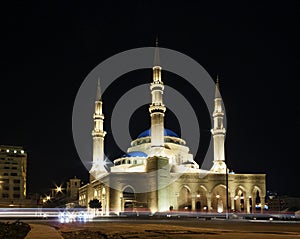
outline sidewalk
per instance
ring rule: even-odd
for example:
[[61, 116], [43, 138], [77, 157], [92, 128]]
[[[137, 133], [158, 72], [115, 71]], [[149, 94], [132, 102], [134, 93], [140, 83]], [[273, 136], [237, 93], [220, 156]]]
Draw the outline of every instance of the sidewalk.
[[31, 229], [30, 231], [25, 238], [26, 239], [63, 239], [63, 238], [58, 232], [55, 228], [46, 225], [36, 224], [30, 224]]

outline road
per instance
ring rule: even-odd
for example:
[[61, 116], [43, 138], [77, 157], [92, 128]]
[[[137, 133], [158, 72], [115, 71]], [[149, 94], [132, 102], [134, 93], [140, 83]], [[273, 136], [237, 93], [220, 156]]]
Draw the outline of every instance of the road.
[[85, 238], [88, 234], [94, 232], [99, 234], [96, 235], [104, 235], [101, 238], [108, 236], [108, 238], [180, 238], [221, 238], [244, 239], [253, 238], [258, 239], [262, 238], [266, 239], [287, 238], [300, 238], [300, 223], [294, 222], [258, 221], [234, 220], [212, 220], [208, 221], [200, 219], [152, 219], [126, 218], [110, 219], [104, 218], [96, 221], [83, 223], [67, 223], [62, 224], [55, 221], [48, 222], [49, 224], [58, 228], [66, 239], [70, 238], [74, 239], [79, 238]]
[[300, 238], [300, 221], [284, 221], [242, 220], [232, 219], [228, 220], [222, 219], [214, 219], [208, 220], [193, 218], [166, 218], [162, 219], [156, 218], [143, 218], [139, 217], [127, 218], [119, 218], [100, 218], [96, 220], [84, 222], [60, 223], [58, 219], [54, 220], [21, 220], [28, 223], [48, 225], [54, 227], [60, 232], [64, 239], [109, 238], [113, 239], [126, 238], [157, 238], [155, 239], [170, 238], [175, 239], [179, 238], [224, 239], [254, 239], [286, 239], [291, 238], [293, 239]]

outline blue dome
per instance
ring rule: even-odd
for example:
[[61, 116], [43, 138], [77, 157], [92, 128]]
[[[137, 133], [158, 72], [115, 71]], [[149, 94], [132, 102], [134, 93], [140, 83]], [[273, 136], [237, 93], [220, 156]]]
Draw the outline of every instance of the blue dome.
[[[171, 130], [168, 129], [164, 129], [164, 136], [168, 136], [175, 137], [179, 138], [179, 137], [176, 133]], [[151, 136], [151, 129], [147, 129], [149, 130], [146, 130], [140, 134], [139, 134], [137, 138], [139, 138]]]
[[147, 157], [148, 155], [143, 152], [139, 151], [132, 151], [134, 152], [130, 152], [123, 155], [123, 157]]

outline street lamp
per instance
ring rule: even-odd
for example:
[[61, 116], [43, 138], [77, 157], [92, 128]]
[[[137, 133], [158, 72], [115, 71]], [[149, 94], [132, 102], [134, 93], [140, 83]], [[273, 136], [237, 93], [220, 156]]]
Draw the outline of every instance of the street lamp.
[[62, 187], [61, 186], [57, 186], [56, 189], [55, 189], [57, 193], [62, 192]]

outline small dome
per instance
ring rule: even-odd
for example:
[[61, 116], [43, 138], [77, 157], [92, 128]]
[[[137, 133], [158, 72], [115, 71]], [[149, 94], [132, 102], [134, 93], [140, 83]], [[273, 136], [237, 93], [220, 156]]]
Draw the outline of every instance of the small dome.
[[147, 157], [148, 155], [143, 152], [139, 151], [134, 151], [127, 153], [122, 156], [124, 157]]
[[[168, 136], [175, 137], [179, 138], [179, 137], [176, 133], [171, 130], [167, 129], [164, 129], [164, 136]], [[151, 129], [147, 129], [149, 130], [146, 130], [140, 134], [139, 134], [137, 138], [141, 138], [151, 136]]]

